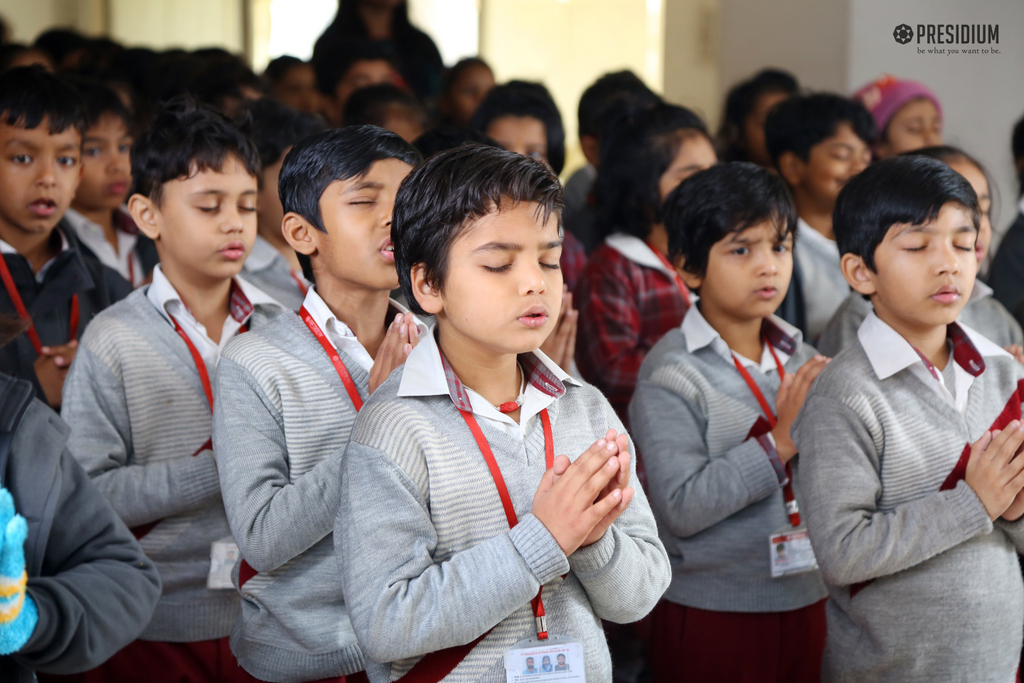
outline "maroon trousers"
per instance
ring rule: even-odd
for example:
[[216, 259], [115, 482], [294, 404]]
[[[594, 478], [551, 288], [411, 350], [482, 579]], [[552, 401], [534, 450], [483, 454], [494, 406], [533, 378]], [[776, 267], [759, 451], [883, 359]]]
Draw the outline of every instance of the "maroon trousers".
[[826, 632], [825, 600], [804, 608], [787, 612], [765, 613], [734, 613], [699, 610], [662, 600], [652, 614], [652, 636], [649, 650], [653, 683], [704, 683], [819, 683]]

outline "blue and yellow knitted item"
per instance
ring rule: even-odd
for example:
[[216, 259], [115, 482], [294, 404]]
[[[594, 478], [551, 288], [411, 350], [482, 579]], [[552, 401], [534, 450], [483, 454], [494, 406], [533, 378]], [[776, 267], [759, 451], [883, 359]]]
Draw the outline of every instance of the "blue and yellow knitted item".
[[24, 545], [28, 532], [27, 522], [23, 517], [15, 513], [13, 499], [7, 489], [0, 489], [0, 585], [0, 655], [7, 655], [18, 651], [29, 639], [38, 621], [38, 612], [33, 600], [26, 592], [27, 580]]

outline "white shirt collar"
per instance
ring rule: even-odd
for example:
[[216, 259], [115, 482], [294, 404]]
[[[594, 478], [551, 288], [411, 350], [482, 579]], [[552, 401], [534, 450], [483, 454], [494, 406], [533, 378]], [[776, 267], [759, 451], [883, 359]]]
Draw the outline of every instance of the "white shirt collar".
[[128, 232], [118, 224], [118, 220], [131, 220], [124, 206], [116, 210], [120, 216], [115, 216], [115, 232], [119, 246], [116, 250], [108, 241], [102, 227], [74, 209], [68, 209], [65, 215], [67, 223], [85, 246], [89, 248], [100, 262], [116, 271], [134, 286], [141, 284], [145, 278], [141, 260], [134, 250], [139, 240], [137, 231]]
[[623, 233], [615, 233], [605, 238], [605, 243], [620, 253], [628, 259], [639, 265], [657, 270], [666, 274], [672, 279], [676, 278], [677, 274], [675, 270], [669, 268], [645, 241], [637, 237]]
[[[684, 317], [681, 328], [688, 350], [691, 354], [702, 348], [709, 346], [724, 359], [731, 363], [735, 357], [746, 367], [756, 367], [766, 374], [777, 369], [774, 357], [767, 345], [763, 345], [761, 358], [759, 363], [733, 352], [718, 332], [704, 318], [697, 305], [692, 305]], [[764, 321], [764, 326], [767, 330], [774, 326], [773, 335], [766, 334], [780, 361], [784, 366], [802, 341], [802, 332], [777, 316], [773, 315]]]
[[838, 252], [838, 246], [835, 240], [830, 239], [815, 229], [802, 218], [798, 217], [797, 224], [797, 239], [809, 241], [821, 246], [826, 246], [831, 250], [833, 249]]
[[[36, 283], [42, 283], [48, 270], [58, 257], [61, 254], [70, 247], [68, 240], [59, 226], [54, 228], [60, 237], [61, 241], [61, 246], [58, 254], [46, 262], [35, 275]], [[0, 254], [20, 254], [12, 245], [0, 239]]]

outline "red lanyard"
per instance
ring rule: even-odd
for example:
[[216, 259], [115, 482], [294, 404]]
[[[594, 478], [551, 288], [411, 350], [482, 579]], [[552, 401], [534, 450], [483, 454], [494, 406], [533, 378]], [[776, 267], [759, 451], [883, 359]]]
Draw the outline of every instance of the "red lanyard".
[[[499, 494], [510, 529], [517, 525], [518, 520], [502, 474], [486, 439], [474, 416], [468, 411], [459, 409], [461, 414], [471, 431], [491, 474]], [[545, 612], [542, 597], [543, 585], [530, 603], [534, 613], [538, 639], [543, 640], [548, 639]], [[544, 432], [546, 469], [553, 468], [554, 455], [553, 436], [548, 412], [545, 408], [540, 413]]]
[[[760, 389], [749, 373], [734, 353], [733, 358], [735, 366], [746, 382], [753, 395], [760, 405], [772, 429], [777, 425], [777, 418]], [[799, 511], [792, 484], [792, 470], [791, 465], [788, 461], [785, 466], [787, 481], [783, 488], [785, 506], [792, 526], [797, 528], [801, 522]], [[776, 364], [781, 381], [785, 376], [784, 367], [769, 341], [762, 335], [765, 344], [769, 350]]]
[[[29, 322], [27, 333], [32, 344], [37, 354], [42, 355], [42, 344], [37, 332], [14, 282], [3, 255], [0, 255], [0, 275], [7, 293], [21, 319]], [[69, 323], [70, 337], [69, 341], [76, 338], [79, 324], [79, 303], [78, 294], [73, 294], [71, 302], [70, 319]]]
[[357, 413], [361, 408], [363, 403], [356, 386], [340, 357], [338, 352], [330, 342], [315, 320], [303, 305], [299, 311], [299, 315], [327, 354], [352, 401]]
[[291, 277], [296, 283], [300, 289], [300, 290], [304, 297], [308, 292], [308, 287], [298, 275], [294, 272], [290, 272]]
[[658, 249], [648, 243], [650, 249], [669, 270], [673, 279], [680, 291], [688, 308], [691, 303], [690, 291], [665, 255], [661, 253]]
[[[192, 356], [203, 387], [212, 414], [213, 411], [213, 403], [214, 399], [210, 379], [206, 365], [201, 355], [188, 335], [173, 315], [168, 314], [171, 319], [176, 331], [184, 341]], [[243, 324], [238, 331], [239, 334], [246, 332], [248, 328], [246, 324]]]

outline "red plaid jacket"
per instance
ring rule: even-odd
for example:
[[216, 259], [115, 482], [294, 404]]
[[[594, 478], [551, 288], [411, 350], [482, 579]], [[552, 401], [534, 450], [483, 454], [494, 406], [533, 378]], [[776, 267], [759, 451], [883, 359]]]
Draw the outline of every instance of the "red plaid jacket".
[[600, 389], [608, 399], [624, 423], [628, 428], [628, 406], [633, 394], [640, 366], [647, 353], [665, 333], [681, 324], [688, 307], [678, 285], [663, 272], [637, 264], [609, 245], [603, 243], [591, 255], [579, 279], [573, 300], [580, 313], [578, 324], [576, 361], [583, 378]]
[[567, 231], [563, 235], [563, 241], [560, 265], [563, 275], [564, 284], [568, 286], [570, 291], [575, 291], [575, 287], [587, 261], [587, 256], [582, 242], [571, 233]]

